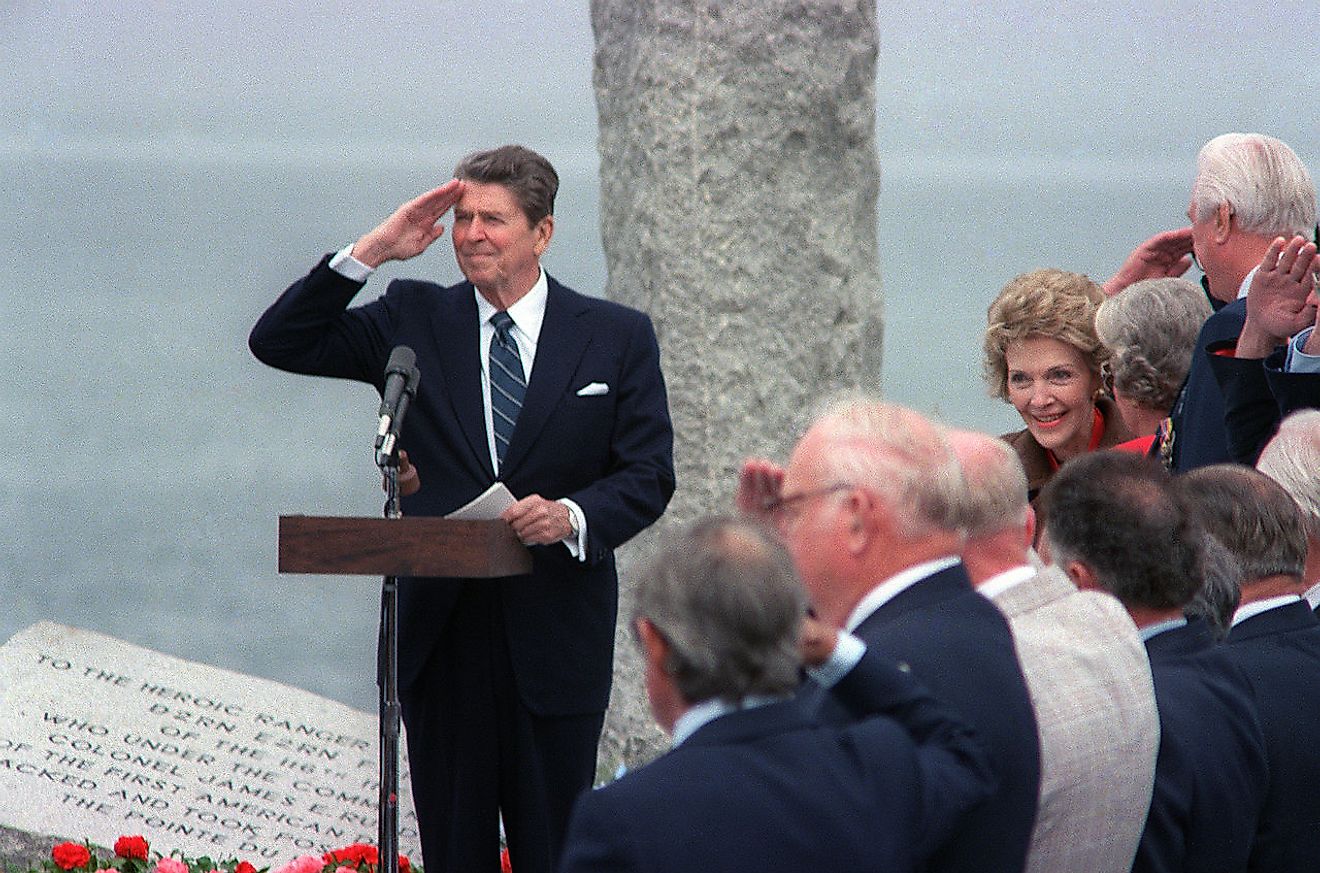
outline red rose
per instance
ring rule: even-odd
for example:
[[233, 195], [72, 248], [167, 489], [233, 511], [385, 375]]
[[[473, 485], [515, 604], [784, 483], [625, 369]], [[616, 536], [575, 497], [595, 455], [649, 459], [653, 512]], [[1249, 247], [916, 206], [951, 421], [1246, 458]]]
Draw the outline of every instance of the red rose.
[[324, 860], [328, 863], [337, 863], [342, 864], [347, 863], [357, 866], [364, 864], [375, 865], [378, 860], [378, 849], [373, 845], [361, 843], [356, 843], [339, 849], [328, 852], [324, 855]]
[[398, 868], [401, 873], [410, 873], [411, 867], [410, 860], [406, 855], [400, 854], [398, 858]]
[[235, 868], [234, 873], [256, 873], [256, 868], [250, 863], [246, 861], [240, 861]]
[[148, 856], [148, 844], [144, 837], [137, 835], [133, 836], [121, 836], [114, 843], [114, 853], [121, 858], [146, 860]]
[[68, 842], [55, 845], [52, 850], [52, 856], [54, 861], [59, 868], [66, 871], [87, 865], [91, 859], [90, 851], [84, 845]]

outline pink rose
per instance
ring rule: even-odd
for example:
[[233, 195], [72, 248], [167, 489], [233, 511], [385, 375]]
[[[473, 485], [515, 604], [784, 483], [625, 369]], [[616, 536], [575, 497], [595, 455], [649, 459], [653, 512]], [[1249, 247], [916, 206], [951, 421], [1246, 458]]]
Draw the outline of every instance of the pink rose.
[[155, 869], [155, 873], [189, 873], [189, 867], [183, 862], [175, 858], [163, 857], [157, 863]]
[[296, 858], [274, 872], [277, 873], [320, 873], [326, 862], [320, 857], [309, 855], [304, 855]]

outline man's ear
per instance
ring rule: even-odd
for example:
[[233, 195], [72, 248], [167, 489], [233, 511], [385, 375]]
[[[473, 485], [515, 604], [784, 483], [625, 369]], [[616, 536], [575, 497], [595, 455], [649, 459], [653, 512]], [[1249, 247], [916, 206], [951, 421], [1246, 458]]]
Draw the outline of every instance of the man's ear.
[[1028, 504], [1025, 514], [1025, 535], [1026, 545], [1030, 548], [1034, 546], [1036, 542], [1037, 524], [1037, 517], [1034, 508]]
[[664, 636], [648, 618], [637, 618], [635, 624], [638, 636], [643, 653], [644, 662], [659, 674], [668, 675], [667, 663], [669, 657], [670, 647]]
[[887, 532], [880, 528], [892, 522], [891, 511], [888, 505], [875, 494], [866, 488], [854, 487], [848, 494], [846, 505], [850, 514], [846, 539], [850, 553], [859, 554], [865, 550], [872, 540], [878, 536], [887, 536]]
[[554, 224], [554, 219], [552, 215], [547, 215], [538, 222], [533, 230], [534, 234], [534, 251], [538, 258], [542, 256], [548, 247], [553, 236]]
[[1234, 213], [1232, 205], [1227, 202], [1221, 202], [1215, 211], [1214, 226], [1214, 240], [1221, 244], [1227, 240], [1231, 232]]
[[1092, 569], [1082, 561], [1072, 560], [1065, 563], [1062, 568], [1067, 575], [1079, 590], [1085, 590], [1104, 591], [1105, 589], [1100, 586]]

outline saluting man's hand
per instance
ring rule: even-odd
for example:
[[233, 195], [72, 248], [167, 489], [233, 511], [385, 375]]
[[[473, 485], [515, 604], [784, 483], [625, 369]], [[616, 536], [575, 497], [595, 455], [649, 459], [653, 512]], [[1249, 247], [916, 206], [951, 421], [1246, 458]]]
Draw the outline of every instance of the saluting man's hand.
[[373, 268], [387, 261], [409, 259], [423, 252], [444, 233], [444, 226], [438, 222], [461, 198], [465, 183], [455, 178], [402, 205], [382, 223], [359, 239], [353, 246], [351, 253], [354, 258]]
[[556, 501], [547, 500], [538, 495], [532, 494], [518, 501], [505, 510], [500, 517], [510, 525], [524, 545], [549, 545], [570, 537], [573, 533], [568, 506]]
[[743, 515], [769, 523], [773, 522], [770, 509], [779, 498], [785, 473], [784, 469], [771, 461], [759, 458], [750, 458], [745, 462], [741, 471], [735, 501], [737, 508]]

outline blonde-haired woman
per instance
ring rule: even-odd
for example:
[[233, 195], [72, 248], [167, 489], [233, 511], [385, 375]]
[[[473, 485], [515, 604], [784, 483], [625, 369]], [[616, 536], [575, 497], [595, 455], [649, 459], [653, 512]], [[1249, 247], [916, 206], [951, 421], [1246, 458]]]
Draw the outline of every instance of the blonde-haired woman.
[[1022, 417], [1025, 429], [1002, 436], [1015, 449], [1026, 470], [1031, 501], [1064, 462], [1085, 452], [1112, 447], [1132, 438], [1112, 400], [1103, 392], [1101, 370], [1109, 354], [1096, 335], [1095, 313], [1105, 296], [1101, 287], [1086, 276], [1055, 269], [1043, 269], [1017, 276], [1004, 287], [989, 308], [984, 344], [986, 377], [992, 394], [1012, 404]]

